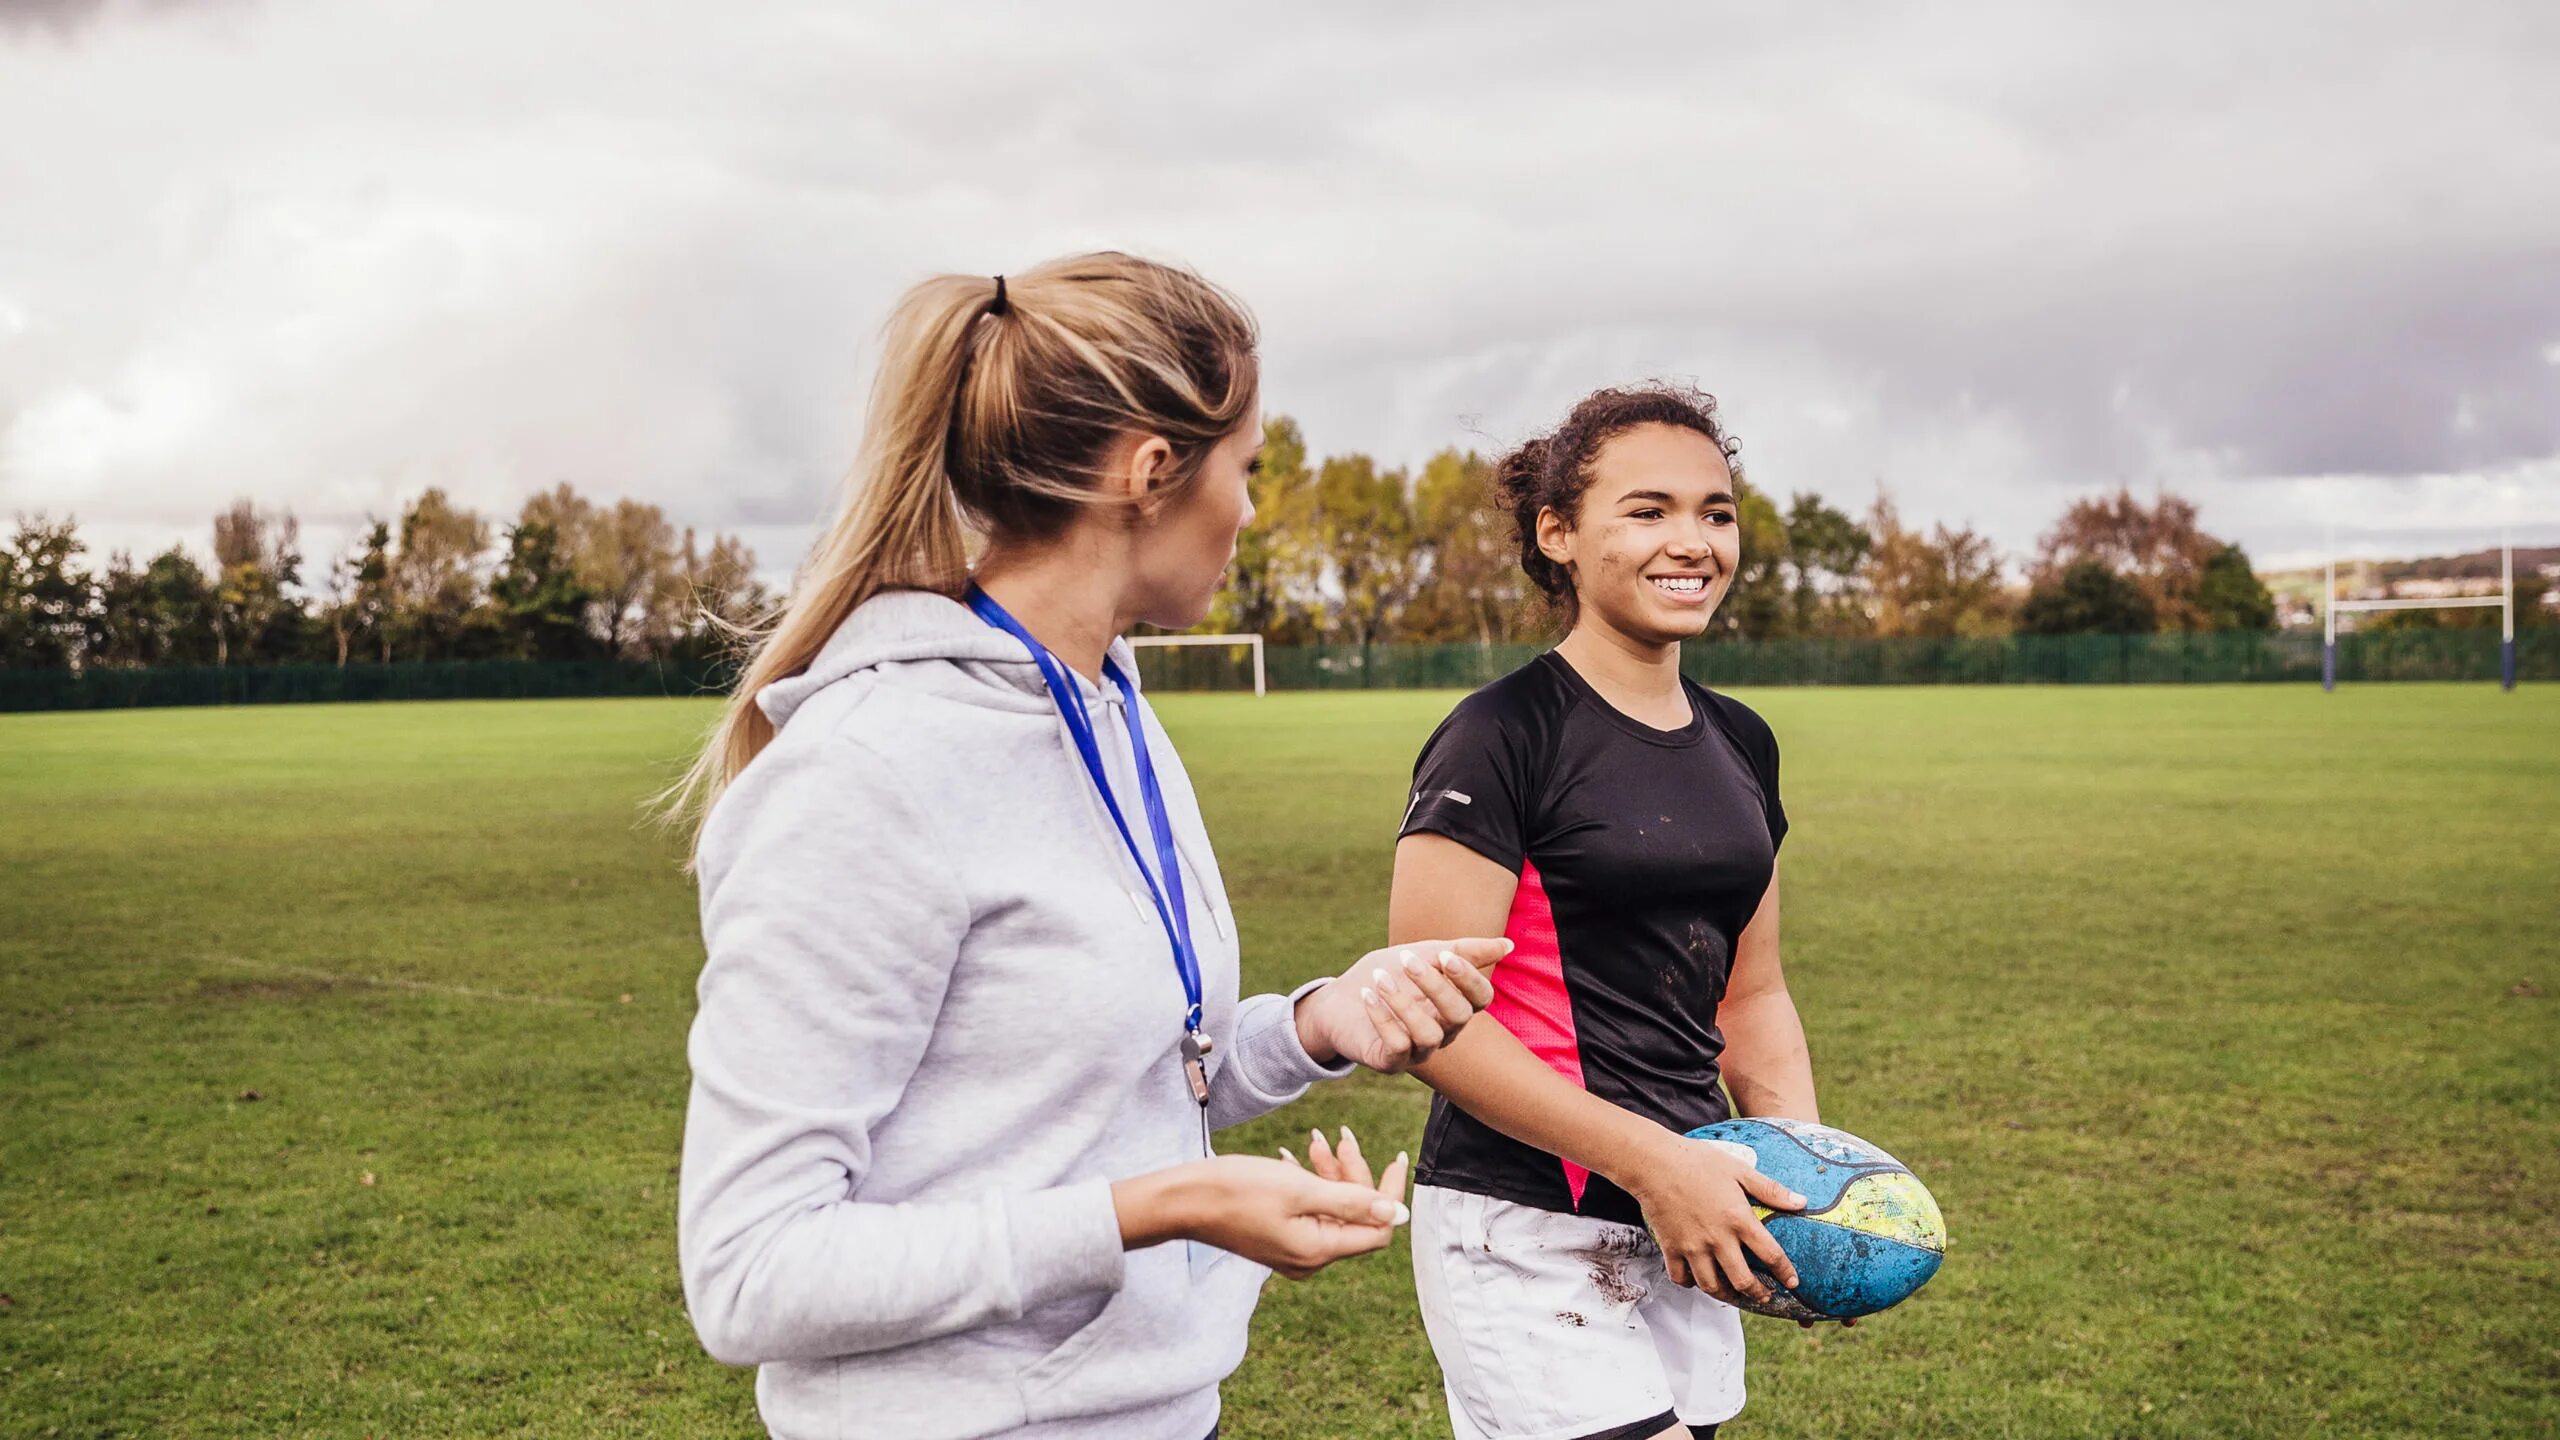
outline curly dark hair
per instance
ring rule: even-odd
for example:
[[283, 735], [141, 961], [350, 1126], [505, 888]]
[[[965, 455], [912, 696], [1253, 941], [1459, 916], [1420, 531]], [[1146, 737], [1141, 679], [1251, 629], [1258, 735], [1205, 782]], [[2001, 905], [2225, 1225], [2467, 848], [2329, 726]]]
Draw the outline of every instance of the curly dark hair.
[[1554, 509], [1570, 523], [1577, 522], [1580, 502], [1592, 479], [1591, 467], [1607, 440], [1643, 424], [1661, 424], [1694, 431], [1720, 448], [1738, 486], [1742, 478], [1738, 439], [1724, 429], [1715, 397], [1693, 386], [1659, 381], [1595, 391], [1580, 400], [1554, 430], [1526, 441], [1499, 459], [1492, 482], [1497, 502], [1513, 516], [1523, 569], [1570, 626], [1579, 610], [1571, 573], [1538, 549], [1536, 520], [1543, 509]]

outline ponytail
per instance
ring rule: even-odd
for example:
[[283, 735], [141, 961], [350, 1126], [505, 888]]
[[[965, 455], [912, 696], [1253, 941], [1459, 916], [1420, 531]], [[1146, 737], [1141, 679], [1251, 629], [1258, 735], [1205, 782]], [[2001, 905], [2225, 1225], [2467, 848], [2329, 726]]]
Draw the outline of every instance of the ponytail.
[[773, 739], [776, 730], [755, 700], [764, 687], [804, 671], [857, 607], [886, 590], [919, 590], [958, 598], [967, 583], [971, 531], [1005, 540], [1050, 539], [1098, 496], [1093, 474], [1111, 441], [1131, 431], [1162, 436], [1175, 450], [1166, 495], [1190, 483], [1210, 449], [1251, 415], [1258, 384], [1253, 323], [1238, 302], [1189, 271], [1109, 252], [1047, 263], [1010, 279], [944, 275], [910, 289], [891, 315], [845, 502], [805, 562], [791, 595], [766, 627], [740, 636], [748, 656], [723, 714], [685, 776], [658, 798], [661, 816], [698, 834], [718, 796]]

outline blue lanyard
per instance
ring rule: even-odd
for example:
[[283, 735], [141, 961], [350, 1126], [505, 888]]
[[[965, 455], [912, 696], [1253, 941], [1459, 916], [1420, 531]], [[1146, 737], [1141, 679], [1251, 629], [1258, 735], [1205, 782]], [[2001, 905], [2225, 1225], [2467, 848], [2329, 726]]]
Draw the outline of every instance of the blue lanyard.
[[1157, 868], [1151, 872], [1111, 787], [1079, 688], [1065, 666], [994, 599], [972, 582], [966, 593], [966, 603], [982, 620], [1022, 641], [1027, 646], [1074, 740], [1087, 773], [1146, 884], [1164, 928], [1187, 999], [1184, 1057], [1196, 1100], [1206, 1105], [1206, 1073], [1202, 1060], [1210, 1046], [1202, 1030], [1202, 980], [1169, 819], [1144, 734], [1134, 685], [1108, 655], [1102, 664], [1106, 676], [1120, 688], [1145, 812], [1155, 845]]

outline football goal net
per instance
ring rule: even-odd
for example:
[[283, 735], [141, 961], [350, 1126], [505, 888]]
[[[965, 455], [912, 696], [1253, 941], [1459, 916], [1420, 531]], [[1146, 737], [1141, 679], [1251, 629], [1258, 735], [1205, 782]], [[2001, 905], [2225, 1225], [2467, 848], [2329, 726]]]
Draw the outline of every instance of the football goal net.
[[1125, 636], [1133, 651], [1158, 651], [1156, 659], [1140, 654], [1142, 674], [1150, 688], [1169, 690], [1238, 689], [1248, 669], [1252, 691], [1258, 698], [1266, 693], [1263, 638], [1257, 634], [1184, 635]]

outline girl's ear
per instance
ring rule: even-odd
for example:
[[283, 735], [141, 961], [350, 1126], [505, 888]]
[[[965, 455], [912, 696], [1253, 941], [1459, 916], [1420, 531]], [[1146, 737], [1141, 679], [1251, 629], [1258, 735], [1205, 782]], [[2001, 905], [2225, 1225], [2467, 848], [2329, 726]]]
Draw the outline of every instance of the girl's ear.
[[1541, 507], [1536, 520], [1536, 540], [1539, 551], [1558, 565], [1569, 569], [1573, 562], [1574, 528], [1554, 507]]

